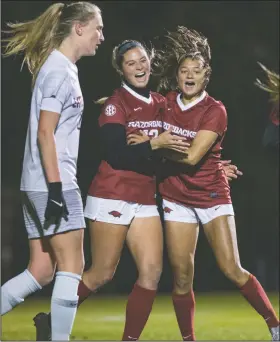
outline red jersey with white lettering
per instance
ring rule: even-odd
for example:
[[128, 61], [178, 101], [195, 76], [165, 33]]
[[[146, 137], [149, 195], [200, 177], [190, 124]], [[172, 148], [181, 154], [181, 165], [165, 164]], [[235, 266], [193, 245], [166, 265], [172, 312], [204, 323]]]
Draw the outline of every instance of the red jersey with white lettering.
[[199, 163], [195, 166], [190, 166], [166, 160], [165, 167], [159, 187], [160, 192], [165, 199], [192, 207], [199, 208], [209, 208], [221, 204], [227, 204], [231, 203], [230, 190], [228, 182], [220, 161], [222, 147], [221, 146], [227, 127], [227, 114], [224, 105], [211, 97], [205, 92], [195, 101], [185, 106], [180, 98], [180, 94], [171, 91], [167, 96], [168, 108], [163, 117], [163, 129], [167, 131], [171, 125], [173, 133], [179, 136], [186, 137], [188, 142], [192, 141], [199, 130], [206, 130], [216, 132], [218, 136], [216, 141]]
[[[142, 130], [150, 137], [156, 137], [162, 130], [162, 113], [166, 107], [166, 101], [163, 96], [152, 91], [149, 98], [143, 97], [124, 84], [123, 86], [115, 91], [111, 97], [106, 100], [101, 114], [99, 120], [100, 127], [108, 123], [117, 123], [125, 126], [127, 135], [132, 133], [136, 133]], [[133, 171], [121, 170], [115, 170], [104, 160], [102, 160], [97, 173], [92, 182], [89, 191], [89, 195], [102, 198], [123, 200], [148, 205], [155, 204], [156, 185], [155, 176], [151, 173], [151, 175], [141, 174]]]

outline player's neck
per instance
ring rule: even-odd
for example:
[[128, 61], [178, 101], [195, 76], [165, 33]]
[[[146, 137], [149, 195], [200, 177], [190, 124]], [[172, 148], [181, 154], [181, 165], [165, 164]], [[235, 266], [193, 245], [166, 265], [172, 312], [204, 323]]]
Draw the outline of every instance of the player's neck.
[[204, 91], [201, 91], [201, 92], [197, 94], [194, 96], [188, 96], [183, 93], [181, 93], [181, 97], [180, 95], [181, 100], [184, 105], [187, 105], [197, 100], [203, 95]]
[[138, 94], [146, 98], [149, 98], [150, 94], [150, 89], [147, 87], [142, 88], [138, 88], [132, 85], [125, 80], [123, 80], [123, 81], [127, 86]]
[[68, 37], [64, 39], [57, 50], [61, 52], [63, 54], [74, 64], [81, 58], [81, 56], [79, 52], [79, 50], [71, 39], [71, 37]]

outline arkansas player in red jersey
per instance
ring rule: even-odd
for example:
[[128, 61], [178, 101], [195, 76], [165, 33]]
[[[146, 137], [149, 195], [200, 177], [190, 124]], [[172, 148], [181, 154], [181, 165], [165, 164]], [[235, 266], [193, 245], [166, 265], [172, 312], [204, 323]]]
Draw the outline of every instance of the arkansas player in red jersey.
[[[166, 107], [165, 98], [161, 95], [150, 91], [147, 87], [150, 75], [150, 61], [152, 57], [143, 45], [136, 41], [127, 40], [123, 42], [113, 50], [113, 65], [122, 77], [123, 83], [104, 104], [99, 120], [101, 141], [103, 149], [103, 157], [97, 173], [89, 189], [85, 210], [85, 215], [89, 220], [89, 225], [91, 240], [92, 266], [84, 274], [78, 292], [80, 304], [91, 293], [112, 279], [120, 258], [124, 242], [126, 241], [138, 268], [138, 278], [128, 299], [126, 311], [126, 321], [122, 340], [137, 340], [142, 332], [151, 311], [162, 269], [163, 237], [161, 223], [155, 200], [156, 187], [154, 172], [155, 164], [154, 159], [156, 150], [160, 148], [171, 149], [184, 152], [189, 144], [174, 136], [168, 131], [161, 134], [162, 128], [162, 114]], [[127, 135], [142, 130], [153, 139], [136, 146], [127, 146]]]
[[166, 156], [173, 161], [168, 160], [164, 169], [165, 174], [160, 185], [160, 191], [162, 195], [168, 252], [174, 275], [173, 301], [178, 323], [184, 340], [191, 341], [196, 340], [193, 326], [195, 302], [193, 290], [194, 258], [198, 235], [199, 221], [203, 226], [205, 233], [221, 270], [239, 288], [241, 293], [253, 307], [264, 319], [271, 333], [273, 340], [279, 340], [279, 320], [263, 288], [256, 278], [241, 266], [237, 243], [234, 213], [231, 201], [229, 186], [220, 162], [221, 152], [221, 146], [227, 127], [227, 114], [224, 105], [207, 94], [205, 90], [211, 73], [210, 62], [211, 57], [209, 45], [206, 38], [197, 32], [183, 27], [178, 27], [177, 31], [167, 34], [163, 52], [158, 55], [159, 59], [157, 63], [161, 77], [159, 88], [165, 90], [171, 91], [167, 96], [169, 110], [164, 114], [163, 123], [164, 130], [171, 128], [174, 134], [183, 138], [187, 138], [191, 145], [186, 155], [170, 153]]

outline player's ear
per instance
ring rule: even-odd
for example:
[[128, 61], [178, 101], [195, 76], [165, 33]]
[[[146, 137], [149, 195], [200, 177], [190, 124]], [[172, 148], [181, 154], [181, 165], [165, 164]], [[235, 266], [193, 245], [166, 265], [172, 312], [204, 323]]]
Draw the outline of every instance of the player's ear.
[[74, 28], [77, 35], [81, 36], [83, 33], [83, 26], [81, 25], [82, 24], [78, 22], [74, 24]]

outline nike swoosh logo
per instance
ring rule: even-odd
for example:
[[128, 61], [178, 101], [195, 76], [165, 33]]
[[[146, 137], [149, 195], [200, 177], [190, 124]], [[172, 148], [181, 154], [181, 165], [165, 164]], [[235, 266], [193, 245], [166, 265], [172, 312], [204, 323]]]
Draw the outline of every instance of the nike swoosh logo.
[[217, 210], [221, 207], [219, 206], [214, 209]]
[[56, 201], [51, 199], [51, 201], [58, 205], [58, 206], [62, 207], [63, 205], [62, 201], [61, 203], [60, 203]]
[[137, 338], [129, 336], [127, 337], [134, 340], [137, 340]]

